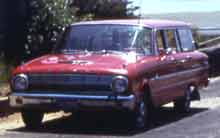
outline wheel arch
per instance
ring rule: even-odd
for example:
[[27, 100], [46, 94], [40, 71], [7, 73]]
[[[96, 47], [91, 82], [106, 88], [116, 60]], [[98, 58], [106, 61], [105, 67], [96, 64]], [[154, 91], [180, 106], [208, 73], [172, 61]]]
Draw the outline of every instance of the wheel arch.
[[147, 97], [147, 101], [148, 100], [150, 105], [154, 107], [155, 105], [153, 101], [152, 93], [150, 92], [152, 92], [150, 87], [149, 84], [145, 84], [143, 88], [143, 97], [144, 95], [146, 99]]

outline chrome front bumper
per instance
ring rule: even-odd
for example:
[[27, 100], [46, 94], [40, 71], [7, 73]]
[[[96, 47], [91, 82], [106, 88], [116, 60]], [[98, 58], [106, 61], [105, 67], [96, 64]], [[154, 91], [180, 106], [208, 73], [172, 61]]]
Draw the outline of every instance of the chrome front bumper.
[[18, 92], [20, 93], [12, 93], [9, 97], [9, 102], [11, 107], [20, 108], [29, 108], [33, 107], [42, 108], [49, 106], [51, 108], [57, 108], [61, 110], [65, 110], [65, 108], [72, 109], [76, 109], [84, 107], [96, 107], [101, 108], [109, 107], [118, 109], [123, 108], [130, 110], [134, 110], [136, 101], [136, 99], [134, 95], [122, 96], [104, 96], [84, 95], [64, 94], [57, 94], [45, 93], [41, 94], [33, 93], [22, 93]]

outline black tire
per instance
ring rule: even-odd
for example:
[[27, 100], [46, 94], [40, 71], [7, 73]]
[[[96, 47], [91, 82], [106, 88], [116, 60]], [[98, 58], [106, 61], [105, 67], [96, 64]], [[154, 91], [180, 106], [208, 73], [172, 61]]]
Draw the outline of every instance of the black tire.
[[83, 115], [83, 112], [81, 111], [71, 111], [71, 117], [72, 121], [76, 122], [74, 123], [79, 123], [80, 122]]
[[42, 124], [42, 122], [44, 114], [43, 112], [31, 110], [22, 110], [21, 113], [23, 122], [25, 123], [26, 128], [31, 129], [35, 129], [39, 128]]
[[185, 91], [184, 97], [181, 98], [176, 100], [175, 102], [174, 100], [174, 107], [175, 111], [185, 113], [189, 113], [191, 109], [190, 107], [191, 105], [191, 97], [192, 91], [189, 86]]
[[148, 101], [146, 96], [143, 96], [143, 97], [136, 106], [136, 108], [134, 114], [134, 123], [136, 128], [141, 129], [148, 128], [149, 126], [150, 106], [149, 101]]

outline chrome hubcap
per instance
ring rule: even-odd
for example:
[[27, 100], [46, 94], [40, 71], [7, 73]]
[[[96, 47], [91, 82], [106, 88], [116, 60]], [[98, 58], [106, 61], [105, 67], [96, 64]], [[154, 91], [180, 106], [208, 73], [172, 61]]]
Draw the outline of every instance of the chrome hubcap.
[[188, 109], [190, 105], [191, 98], [191, 94], [194, 89], [195, 88], [191, 86], [187, 91], [186, 93], [186, 97], [184, 98], [186, 98], [185, 107]]
[[137, 120], [138, 124], [144, 125], [146, 118], [146, 108], [145, 110], [146, 106], [145, 108], [145, 103], [142, 101], [139, 106], [139, 108]]

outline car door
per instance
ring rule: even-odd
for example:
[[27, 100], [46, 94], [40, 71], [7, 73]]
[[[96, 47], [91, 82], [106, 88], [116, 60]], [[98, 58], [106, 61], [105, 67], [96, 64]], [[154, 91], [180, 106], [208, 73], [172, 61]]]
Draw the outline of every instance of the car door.
[[181, 73], [178, 75], [180, 79], [178, 80], [182, 80], [182, 85], [186, 85], [195, 81], [193, 80], [200, 75], [197, 75], [198, 71], [198, 70], [201, 66], [203, 61], [201, 60], [203, 59], [198, 58], [195, 53], [195, 44], [194, 46], [191, 30], [188, 28], [181, 28], [177, 30], [178, 34], [178, 38], [180, 43], [181, 53], [176, 58], [180, 59], [182, 60], [178, 60], [178, 64], [181, 65]]
[[178, 34], [178, 38], [180, 43], [181, 53], [180, 55], [185, 64], [183, 64], [183, 70], [187, 70], [195, 68], [199, 66], [200, 64], [201, 63], [197, 62], [196, 61], [194, 58], [195, 48], [196, 50], [194, 43], [193, 44], [193, 39], [191, 31], [189, 28], [181, 28], [177, 30]]
[[179, 52], [180, 52], [180, 48], [177, 36], [177, 30], [175, 29], [160, 29], [155, 33], [156, 41], [156, 45], [158, 49], [158, 56], [156, 72], [155, 76], [151, 79], [150, 84], [150, 85], [152, 92], [152, 96], [155, 103], [159, 105], [162, 104], [167, 103], [171, 101], [176, 97], [181, 96], [181, 89], [177, 86], [178, 80], [178, 78], [176, 78], [176, 73], [180, 71], [181, 67], [177, 64], [176, 64]]

